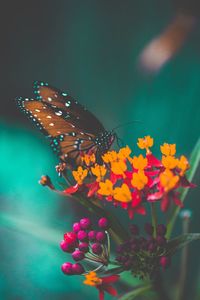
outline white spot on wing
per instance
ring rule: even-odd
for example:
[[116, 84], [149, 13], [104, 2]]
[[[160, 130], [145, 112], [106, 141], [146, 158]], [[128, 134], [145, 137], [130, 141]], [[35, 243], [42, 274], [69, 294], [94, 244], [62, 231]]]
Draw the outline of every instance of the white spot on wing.
[[54, 126], [54, 123], [50, 123], [49, 126]]
[[62, 111], [57, 111], [59, 112], [55, 112], [55, 113], [57, 116], [61, 116], [62, 115]]

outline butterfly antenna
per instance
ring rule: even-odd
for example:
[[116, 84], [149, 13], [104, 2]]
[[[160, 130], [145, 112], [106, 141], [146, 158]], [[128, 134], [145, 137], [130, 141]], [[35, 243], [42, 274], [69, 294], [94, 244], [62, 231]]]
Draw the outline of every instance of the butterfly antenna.
[[130, 125], [134, 123], [143, 123], [141, 121], [137, 120], [133, 121], [131, 121], [129, 122], [123, 123], [113, 128], [112, 131], [114, 131], [119, 128]]
[[119, 148], [120, 148], [124, 147], [124, 143], [122, 139], [117, 136], [117, 133], [116, 136], [116, 141]]

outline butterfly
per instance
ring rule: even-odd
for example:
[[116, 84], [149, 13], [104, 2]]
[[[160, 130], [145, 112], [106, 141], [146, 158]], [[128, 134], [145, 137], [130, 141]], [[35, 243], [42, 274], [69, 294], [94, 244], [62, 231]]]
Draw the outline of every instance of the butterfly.
[[50, 144], [53, 150], [60, 158], [62, 162], [66, 162], [69, 166], [74, 167], [82, 164], [81, 154], [83, 154], [92, 152], [96, 154], [97, 162], [101, 162], [101, 157], [110, 147], [115, 140], [116, 134], [112, 131], [107, 131], [99, 120], [90, 112], [69, 95], [49, 85], [47, 82], [37, 81], [34, 84], [34, 92], [35, 98], [26, 98], [18, 97], [16, 100], [18, 106], [43, 134], [50, 139]]

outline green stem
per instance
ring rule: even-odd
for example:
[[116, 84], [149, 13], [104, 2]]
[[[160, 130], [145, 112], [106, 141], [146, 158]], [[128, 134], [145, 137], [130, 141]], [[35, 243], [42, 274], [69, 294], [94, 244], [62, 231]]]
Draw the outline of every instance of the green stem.
[[114, 265], [120, 266], [120, 264], [115, 261], [109, 260], [109, 264]]
[[152, 285], [150, 284], [151, 285], [147, 285], [135, 288], [131, 291], [120, 297], [119, 300], [130, 300], [134, 299], [138, 296], [143, 294], [148, 291], [152, 289]]
[[[183, 300], [184, 298], [185, 286], [187, 270], [188, 254], [188, 245], [186, 245], [182, 250], [181, 263], [180, 270], [180, 274], [178, 286], [178, 290], [176, 299], [179, 300]], [[182, 228], [183, 234], [187, 234], [189, 232], [189, 228], [190, 218], [188, 217], [184, 218], [183, 219]]]
[[156, 206], [155, 203], [152, 202], [151, 205], [151, 211], [152, 223], [154, 230], [153, 236], [156, 237], [157, 233], [157, 228], [156, 230], [158, 223], [156, 210]]
[[158, 271], [154, 280], [153, 281], [153, 285], [154, 289], [156, 292], [158, 296], [158, 300], [170, 300], [170, 299], [164, 285], [163, 279], [160, 271]]
[[[190, 181], [188, 182], [192, 182], [193, 179], [199, 166], [200, 160], [200, 139], [199, 139], [196, 144], [191, 154], [190, 160], [191, 166], [187, 173], [187, 179]], [[174, 207], [174, 208], [168, 222], [167, 227], [167, 233], [166, 238], [169, 239], [170, 237], [175, 223], [180, 210], [180, 207]], [[180, 197], [180, 199], [183, 203], [185, 199], [189, 190], [190, 189], [186, 188], [184, 190], [183, 188]]]

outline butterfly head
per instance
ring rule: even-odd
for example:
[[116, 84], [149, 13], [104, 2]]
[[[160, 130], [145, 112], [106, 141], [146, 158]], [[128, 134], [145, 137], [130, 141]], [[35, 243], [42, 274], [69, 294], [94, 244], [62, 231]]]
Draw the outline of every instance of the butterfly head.
[[102, 132], [96, 137], [95, 142], [97, 145], [99, 150], [102, 154], [109, 150], [114, 141], [116, 137], [116, 133], [115, 133], [112, 131], [105, 131], [103, 132]]

